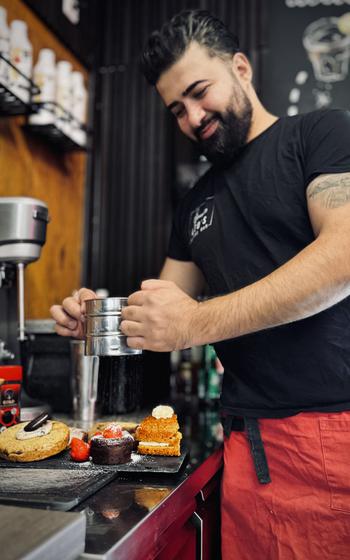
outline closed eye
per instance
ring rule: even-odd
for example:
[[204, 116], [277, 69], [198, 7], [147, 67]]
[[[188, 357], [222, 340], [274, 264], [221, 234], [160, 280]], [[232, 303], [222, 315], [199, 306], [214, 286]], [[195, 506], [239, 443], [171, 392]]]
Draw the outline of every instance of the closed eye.
[[209, 86], [206, 86], [206, 87], [200, 90], [193, 93], [193, 97], [197, 99], [203, 98], [206, 93]]
[[185, 108], [182, 106], [178, 106], [180, 107], [176, 110], [173, 110], [172, 112], [176, 119], [180, 118], [185, 115]]

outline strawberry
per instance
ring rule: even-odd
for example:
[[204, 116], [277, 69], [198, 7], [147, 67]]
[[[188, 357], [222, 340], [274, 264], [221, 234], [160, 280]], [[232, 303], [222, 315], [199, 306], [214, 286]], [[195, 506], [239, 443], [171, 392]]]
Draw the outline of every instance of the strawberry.
[[122, 436], [122, 429], [120, 425], [116, 424], [108, 424], [103, 431], [103, 434], [102, 434], [104, 438], [111, 438], [120, 439]]
[[71, 442], [71, 448], [70, 453], [71, 457], [73, 460], [81, 462], [86, 461], [89, 459], [90, 451], [90, 444], [83, 441], [78, 438], [73, 438]]

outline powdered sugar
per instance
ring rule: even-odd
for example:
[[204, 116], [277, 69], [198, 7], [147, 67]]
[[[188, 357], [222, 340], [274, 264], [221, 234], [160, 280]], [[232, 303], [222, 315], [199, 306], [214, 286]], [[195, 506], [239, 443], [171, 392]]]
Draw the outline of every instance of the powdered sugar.
[[131, 459], [133, 463], [137, 463], [143, 460], [144, 458], [145, 457], [136, 453], [132, 452], [131, 457]]

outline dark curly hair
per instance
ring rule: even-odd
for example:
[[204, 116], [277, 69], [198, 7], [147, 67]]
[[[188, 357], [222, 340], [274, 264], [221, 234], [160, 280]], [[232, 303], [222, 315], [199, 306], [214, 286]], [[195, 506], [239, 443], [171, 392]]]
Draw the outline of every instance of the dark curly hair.
[[195, 42], [207, 48], [209, 55], [227, 59], [240, 50], [237, 37], [218, 19], [205, 10], [183, 10], [163, 25], [160, 31], [154, 31], [150, 36], [145, 46], [141, 59], [141, 70], [150, 84], [155, 85], [161, 74], [173, 65], [184, 53], [191, 42]]

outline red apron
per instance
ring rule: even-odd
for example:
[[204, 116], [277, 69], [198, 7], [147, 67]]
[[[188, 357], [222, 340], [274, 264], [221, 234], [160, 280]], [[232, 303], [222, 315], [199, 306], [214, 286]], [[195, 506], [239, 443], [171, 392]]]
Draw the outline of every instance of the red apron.
[[247, 439], [245, 432], [232, 432], [229, 438], [225, 438], [224, 453], [224, 471], [222, 485], [222, 560], [350, 560], [350, 411], [337, 413], [303, 413], [283, 419], [260, 419], [259, 424], [271, 478], [270, 484], [259, 484]]

